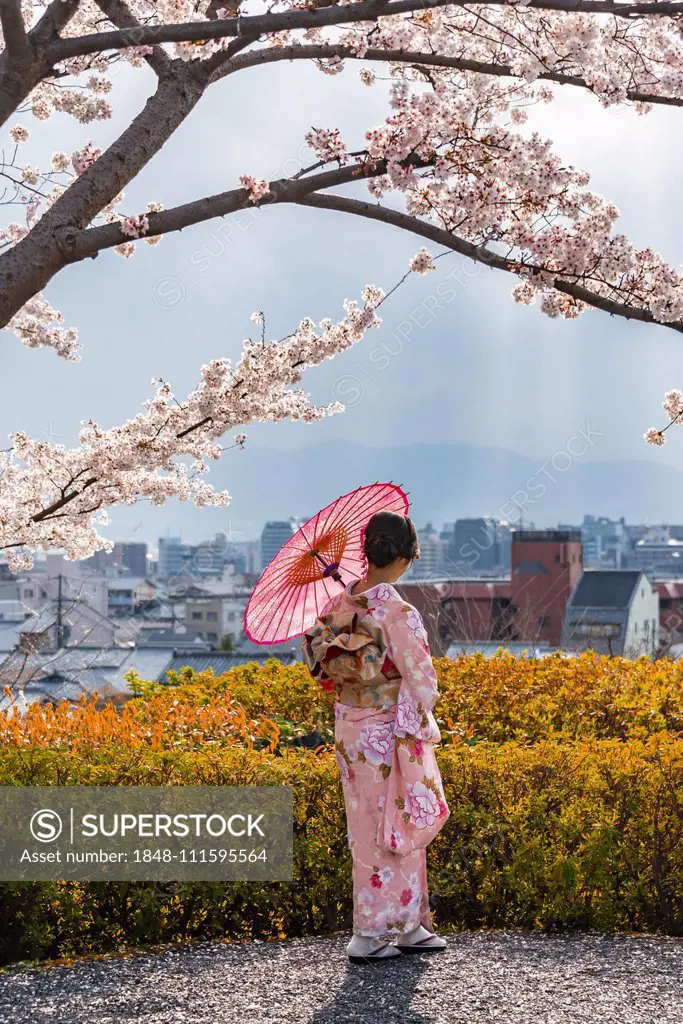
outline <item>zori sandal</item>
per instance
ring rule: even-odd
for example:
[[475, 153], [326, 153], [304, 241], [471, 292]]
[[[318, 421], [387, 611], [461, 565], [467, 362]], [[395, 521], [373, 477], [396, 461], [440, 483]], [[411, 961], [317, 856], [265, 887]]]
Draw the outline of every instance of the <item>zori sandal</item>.
[[[379, 961], [380, 962], [392, 960], [398, 958], [398, 953], [395, 946], [393, 946], [389, 943], [386, 943], [366, 954], [348, 954], [349, 961], [353, 963], [366, 963]], [[391, 952], [385, 953], [386, 949], [391, 949]]]
[[413, 943], [403, 943], [397, 942], [396, 947], [401, 953], [408, 954], [443, 952], [447, 947], [446, 941], [442, 939], [434, 933], [430, 933], [424, 938]]

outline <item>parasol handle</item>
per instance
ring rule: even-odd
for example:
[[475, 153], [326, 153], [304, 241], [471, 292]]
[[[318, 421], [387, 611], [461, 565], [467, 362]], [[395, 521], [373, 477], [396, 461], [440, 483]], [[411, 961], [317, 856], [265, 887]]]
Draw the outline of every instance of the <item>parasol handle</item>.
[[344, 585], [344, 581], [338, 571], [339, 567], [339, 562], [326, 563], [320, 555], [316, 552], [313, 552], [315, 556], [324, 567], [323, 578], [331, 577], [337, 582], [342, 585]]

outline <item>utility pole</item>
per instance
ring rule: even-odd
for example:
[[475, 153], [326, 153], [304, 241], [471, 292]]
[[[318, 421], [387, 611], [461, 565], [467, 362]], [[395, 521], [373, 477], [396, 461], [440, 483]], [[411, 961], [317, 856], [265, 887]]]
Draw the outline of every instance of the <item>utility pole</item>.
[[63, 617], [62, 613], [63, 605], [62, 580], [62, 574], [60, 573], [58, 577], [57, 615], [56, 624], [56, 645], [58, 650], [64, 646], [63, 637]]

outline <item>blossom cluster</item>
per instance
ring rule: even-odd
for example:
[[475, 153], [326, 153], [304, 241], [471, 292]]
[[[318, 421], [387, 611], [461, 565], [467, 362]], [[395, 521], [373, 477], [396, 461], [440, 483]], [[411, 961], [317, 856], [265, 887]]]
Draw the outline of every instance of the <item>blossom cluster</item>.
[[[281, 342], [246, 341], [238, 362], [217, 358], [202, 367], [200, 385], [183, 401], [177, 400], [168, 383], [155, 379], [156, 391], [137, 416], [119, 426], [105, 430], [92, 420], [83, 421], [77, 448], [70, 449], [50, 441], [33, 439], [20, 431], [10, 435], [11, 449], [0, 454], [0, 550], [6, 549], [8, 565], [16, 571], [31, 565], [30, 551], [62, 547], [69, 559], [84, 558], [111, 545], [97, 530], [107, 522], [106, 508], [147, 499], [154, 505], [163, 505], [171, 496], [197, 505], [227, 506], [231, 498], [226, 491], [217, 492], [204, 478], [210, 462], [221, 457], [220, 438], [234, 428], [256, 421], [302, 420], [308, 423], [342, 410], [340, 403], [316, 407], [299, 385], [304, 369], [329, 359], [361, 340], [367, 330], [379, 325], [376, 308], [385, 296], [381, 289], [368, 285], [362, 305], [348, 299], [344, 304], [345, 314], [339, 322], [303, 320], [293, 334]], [[241, 431], [234, 436], [234, 444], [241, 448], [247, 436]]]
[[306, 134], [306, 140], [321, 160], [326, 161], [337, 161], [342, 164], [348, 160], [348, 153], [339, 129], [315, 129]]
[[240, 176], [240, 184], [247, 189], [249, 196], [251, 202], [256, 203], [266, 196], [270, 193], [270, 187], [268, 182], [263, 179], [256, 178], [254, 175], [245, 175]]
[[140, 215], [131, 217], [123, 218], [120, 222], [120, 227], [122, 232], [132, 238], [138, 238], [147, 233], [149, 229], [149, 221], [147, 215]]
[[669, 418], [669, 422], [664, 429], [650, 428], [645, 432], [644, 437], [645, 441], [652, 446], [659, 447], [663, 446], [665, 442], [664, 431], [674, 424], [679, 425], [683, 425], [683, 392], [679, 389], [673, 389], [666, 393], [662, 405], [662, 407]]
[[423, 247], [413, 256], [409, 263], [410, 269], [414, 272], [421, 275], [428, 273], [436, 268], [433, 258], [426, 248]]

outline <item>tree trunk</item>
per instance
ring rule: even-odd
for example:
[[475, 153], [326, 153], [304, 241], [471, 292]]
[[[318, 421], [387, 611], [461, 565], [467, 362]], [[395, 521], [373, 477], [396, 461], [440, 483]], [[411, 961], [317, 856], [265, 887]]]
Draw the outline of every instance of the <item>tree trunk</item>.
[[40, 220], [28, 235], [0, 258], [0, 327], [4, 327], [20, 308], [47, 284], [57, 272], [71, 261], [70, 248], [78, 231], [86, 227], [142, 169], [163, 146], [189, 114], [202, 96], [206, 82], [188, 65], [176, 61], [169, 74], [160, 79], [157, 90], [131, 124], [104, 154], [70, 186], [65, 193]]

